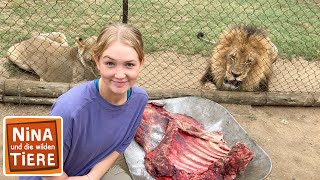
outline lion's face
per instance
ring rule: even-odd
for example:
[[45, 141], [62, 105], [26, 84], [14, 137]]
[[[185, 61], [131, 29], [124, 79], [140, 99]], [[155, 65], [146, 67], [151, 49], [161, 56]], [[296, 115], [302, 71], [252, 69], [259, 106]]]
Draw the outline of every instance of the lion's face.
[[92, 57], [93, 51], [93, 46], [95, 45], [97, 37], [93, 36], [85, 40], [80, 39], [80, 40], [77, 41], [79, 49], [78, 50], [79, 55], [80, 59], [81, 62], [84, 67], [87, 68], [93, 77], [97, 77], [97, 76], [99, 73], [96, 67], [96, 65]]
[[226, 28], [226, 29], [220, 36], [219, 41], [214, 45], [211, 61], [208, 65], [206, 72], [200, 80], [201, 84], [203, 84], [209, 81], [216, 85], [217, 89], [222, 90], [255, 91], [268, 91], [268, 81], [272, 73], [271, 68], [272, 64], [277, 60], [278, 51], [276, 47], [266, 35], [263, 30], [252, 26], [240, 25]]
[[254, 55], [255, 53], [247, 50], [248, 48], [246, 47], [242, 47], [244, 48], [235, 48], [233, 49], [227, 54], [226, 59], [226, 70], [223, 82], [223, 86], [227, 89], [235, 90], [239, 89], [241, 84], [243, 81], [247, 76], [250, 71], [255, 64], [256, 60]]

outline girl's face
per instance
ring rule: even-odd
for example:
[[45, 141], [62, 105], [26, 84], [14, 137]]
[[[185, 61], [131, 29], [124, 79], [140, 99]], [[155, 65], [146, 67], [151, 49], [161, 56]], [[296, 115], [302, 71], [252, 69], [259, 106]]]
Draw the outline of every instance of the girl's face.
[[137, 52], [131, 47], [120, 42], [116, 41], [109, 46], [102, 54], [98, 60], [96, 61], [97, 67], [100, 72], [102, 82], [101, 87], [106, 94], [113, 95], [125, 95], [126, 91], [136, 82], [139, 74], [142, 68], [143, 63], [140, 63]]

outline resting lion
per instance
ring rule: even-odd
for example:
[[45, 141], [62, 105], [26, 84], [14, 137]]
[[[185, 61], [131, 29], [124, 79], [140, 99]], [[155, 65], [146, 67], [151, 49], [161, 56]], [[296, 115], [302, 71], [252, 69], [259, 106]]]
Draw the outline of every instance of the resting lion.
[[255, 91], [268, 91], [268, 82], [272, 73], [271, 67], [276, 60], [278, 55], [278, 51], [276, 47], [266, 35], [264, 31], [255, 27], [244, 25], [237, 25], [226, 29], [221, 35], [218, 42], [213, 49], [213, 52], [211, 60], [208, 65], [205, 73], [200, 81], [202, 85], [209, 81], [216, 85], [217, 89], [222, 90]]
[[54, 33], [41, 34], [16, 44], [9, 48], [7, 55], [8, 59], [21, 68], [27, 71], [34, 71], [40, 78], [40, 80], [51, 82], [72, 82], [74, 83], [86, 80], [90, 80], [96, 78], [98, 74], [95, 63], [91, 58], [92, 48], [96, 41], [96, 37], [91, 37], [85, 40], [77, 39], [75, 46], [69, 46], [64, 35], [58, 32], [52, 32]]

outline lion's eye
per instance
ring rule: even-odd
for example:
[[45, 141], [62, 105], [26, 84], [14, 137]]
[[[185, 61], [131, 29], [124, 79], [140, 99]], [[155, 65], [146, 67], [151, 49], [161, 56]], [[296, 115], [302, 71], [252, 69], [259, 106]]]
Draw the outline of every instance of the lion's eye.
[[232, 60], [234, 62], [236, 59], [235, 55], [230, 55], [231, 62]]

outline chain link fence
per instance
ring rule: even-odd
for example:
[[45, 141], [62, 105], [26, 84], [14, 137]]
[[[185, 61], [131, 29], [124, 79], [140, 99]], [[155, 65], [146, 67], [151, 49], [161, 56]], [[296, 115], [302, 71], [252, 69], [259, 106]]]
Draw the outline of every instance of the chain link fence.
[[203, 32], [204, 38], [213, 42], [218, 42], [220, 35], [226, 27], [231, 25], [244, 24], [254, 25], [265, 30], [268, 36], [278, 49], [278, 59], [272, 66], [273, 72], [269, 82], [269, 92], [319, 92], [320, 84], [320, 0], [289, 0], [285, 1], [273, 0], [261, 0], [257, 1], [249, 0], [169, 0], [126, 0], [122, 1], [82, 0], [71, 0], [67, 1], [59, 0], [1, 0], [0, 5], [1, 10], [0, 43], [0, 72], [3, 78], [53, 81], [62, 82], [77, 82], [97, 78], [96, 74], [89, 68], [91, 64], [84, 64], [79, 61], [79, 57], [88, 57], [87, 54], [78, 54], [79, 43], [90, 46], [90, 39], [98, 34], [101, 28], [111, 22], [126, 22], [139, 28], [143, 34], [146, 54], [145, 65], [138, 83], [142, 87], [149, 89], [173, 90], [215, 88], [213, 85], [208, 84], [204, 87], [199, 83], [212, 56], [213, 45], [196, 37], [199, 32]]

